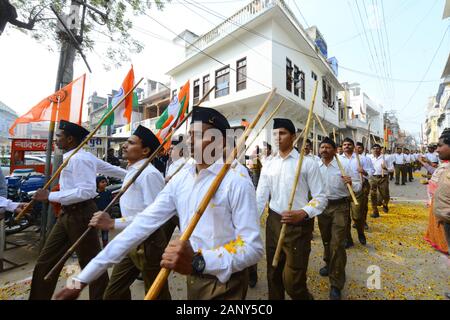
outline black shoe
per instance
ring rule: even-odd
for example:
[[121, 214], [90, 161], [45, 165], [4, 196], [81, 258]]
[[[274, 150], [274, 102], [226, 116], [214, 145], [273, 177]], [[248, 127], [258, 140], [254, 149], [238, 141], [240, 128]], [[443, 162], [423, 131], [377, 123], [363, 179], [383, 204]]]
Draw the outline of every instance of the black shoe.
[[383, 211], [384, 213], [388, 213], [389, 210], [387, 205], [383, 205]]
[[135, 278], [138, 280], [143, 281], [142, 274], [141, 273]]
[[250, 288], [254, 288], [255, 287], [257, 283], [258, 277], [256, 272], [253, 272], [249, 273], [249, 283], [248, 283]]
[[359, 241], [362, 245], [366, 245], [367, 242], [366, 239], [365, 235], [362, 233], [363, 234], [359, 234], [358, 237]]
[[399, 183], [397, 182], [395, 182], [395, 185], [399, 185]]
[[402, 183], [401, 185], [406, 185], [406, 183]]
[[368, 223], [365, 223], [364, 228], [365, 230], [369, 230], [369, 228], [367, 224]]
[[319, 271], [319, 274], [323, 277], [325, 277], [329, 275], [329, 271], [327, 266], [322, 267]]
[[374, 213], [373, 212], [370, 216], [373, 218], [379, 218], [380, 216], [378, 212]]
[[347, 249], [355, 245], [354, 244], [354, 243], [352, 239], [348, 239], [345, 246], [345, 249]]
[[330, 300], [341, 300], [341, 290], [340, 290], [337, 288], [333, 286], [332, 286], [330, 290], [330, 292], [329, 296]]

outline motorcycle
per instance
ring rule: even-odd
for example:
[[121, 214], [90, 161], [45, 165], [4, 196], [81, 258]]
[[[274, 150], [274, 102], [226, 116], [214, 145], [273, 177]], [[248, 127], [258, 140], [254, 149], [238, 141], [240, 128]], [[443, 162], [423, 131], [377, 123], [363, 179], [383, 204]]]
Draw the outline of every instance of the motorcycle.
[[[44, 186], [45, 180], [43, 176], [36, 175], [36, 176], [30, 174], [25, 176], [10, 176], [6, 178], [7, 182], [7, 198], [15, 202], [27, 203], [31, 201], [32, 197], [36, 190]], [[30, 212], [29, 212], [19, 221], [15, 222], [15, 216], [13, 212], [5, 212], [5, 231], [6, 235], [14, 234], [22, 231], [34, 225], [40, 226], [41, 220], [42, 203], [36, 202]]]

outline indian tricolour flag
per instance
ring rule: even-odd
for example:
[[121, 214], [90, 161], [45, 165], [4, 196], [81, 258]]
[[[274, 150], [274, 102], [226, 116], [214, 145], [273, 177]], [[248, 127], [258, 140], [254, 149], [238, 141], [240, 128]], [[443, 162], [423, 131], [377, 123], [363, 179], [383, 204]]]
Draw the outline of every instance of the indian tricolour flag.
[[159, 129], [157, 136], [161, 142], [165, 139], [170, 132], [172, 128], [176, 127], [184, 118], [187, 112], [189, 103], [189, 97], [190, 85], [188, 80], [185, 85], [181, 89], [178, 96], [174, 96], [171, 102], [155, 124], [157, 130]]
[[[131, 123], [131, 117], [133, 108], [138, 104], [138, 100], [136, 92], [131, 93], [133, 94], [128, 95], [126, 99], [116, 108], [114, 112], [102, 125], [125, 125]], [[122, 99], [124, 95], [132, 89], [134, 85], [134, 71], [132, 65], [131, 68], [124, 80], [120, 89], [118, 93], [113, 96], [107, 109], [105, 114], [109, 112], [112, 108], [114, 106]]]

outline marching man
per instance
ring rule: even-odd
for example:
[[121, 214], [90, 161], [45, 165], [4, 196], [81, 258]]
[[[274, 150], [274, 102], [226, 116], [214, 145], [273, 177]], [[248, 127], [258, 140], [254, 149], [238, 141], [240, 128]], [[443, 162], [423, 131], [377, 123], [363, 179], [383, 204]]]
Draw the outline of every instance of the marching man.
[[[172, 233], [166, 234], [161, 227], [138, 246], [132, 249], [124, 259], [114, 267], [109, 283], [104, 296], [104, 300], [131, 300], [131, 293], [129, 288], [141, 272], [144, 282], [145, 290], [148, 290], [159, 272], [161, 257]], [[150, 163], [125, 193], [120, 197], [120, 205], [122, 218], [112, 219], [107, 212], [97, 212], [91, 220], [89, 225], [102, 230], [123, 230], [132, 222], [136, 215], [152, 203], [165, 185], [163, 175]], [[122, 147], [124, 157], [128, 162], [127, 172], [123, 184], [127, 184], [145, 162], [148, 157], [159, 147], [160, 143], [157, 137], [146, 127], [139, 126]], [[171, 299], [167, 282], [158, 298], [162, 299]]]
[[[247, 268], [259, 261], [263, 253], [263, 249], [259, 231], [259, 217], [257, 213], [255, 191], [250, 179], [236, 170], [230, 170], [226, 175], [201, 218], [189, 241], [174, 240], [170, 242], [162, 257], [161, 266], [187, 276], [188, 299], [245, 299], [248, 286]], [[113, 240], [108, 245], [77, 277], [79, 288], [75, 289], [66, 288], [57, 295], [57, 299], [76, 299], [84, 287], [99, 277], [111, 265], [119, 263], [131, 249], [143, 241], [174, 215], [178, 215], [182, 232], [186, 229], [199, 204], [223, 165], [223, 151], [226, 146], [223, 140], [228, 140], [227, 131], [231, 129], [224, 115], [213, 109], [204, 107], [194, 107], [189, 135], [189, 141], [196, 164], [186, 164], [186, 168], [173, 177], [152, 204], [134, 218], [132, 223]], [[207, 134], [215, 131], [215, 135]]]
[[[311, 243], [314, 224], [314, 217], [322, 213], [327, 204], [326, 196], [322, 179], [317, 162], [310, 156], [304, 157], [302, 167], [294, 201], [292, 211], [286, 211], [299, 157], [299, 153], [293, 146], [296, 136], [295, 126], [290, 119], [276, 118], [273, 127], [274, 140], [278, 148], [278, 154], [263, 167], [257, 190], [258, 211], [261, 216], [264, 211], [266, 204], [269, 200], [269, 214], [266, 226], [266, 239], [267, 273], [269, 293], [269, 300], [280, 300], [285, 298], [285, 290], [292, 299], [314, 299], [307, 289], [307, 269], [311, 247]], [[287, 225], [285, 238], [278, 266], [274, 268], [272, 264], [283, 222]], [[309, 192], [312, 198], [309, 202], [308, 198]]]
[[[84, 232], [88, 228], [88, 224], [94, 213], [98, 210], [93, 199], [97, 196], [96, 187], [96, 174], [100, 173], [121, 179], [125, 178], [126, 170], [103, 161], [86, 151], [80, 150], [72, 156], [67, 165], [61, 172], [59, 182], [61, 191], [51, 192], [40, 188], [33, 197], [35, 201], [48, 201], [60, 203], [62, 207], [62, 212], [47, 239], [34, 268], [29, 299], [34, 300], [51, 300], [59, 276], [54, 276], [47, 281], [43, 280], [45, 276], [60, 259], [69, 248]], [[66, 150], [62, 158], [67, 159], [90, 132], [75, 123], [61, 120], [59, 124], [59, 130], [56, 134], [56, 143], [59, 149]], [[101, 249], [97, 230], [92, 229], [84, 240], [79, 245], [76, 252], [81, 268], [85, 267], [89, 262]], [[102, 272], [97, 279], [90, 287], [90, 300], [101, 300], [108, 282], [108, 276], [106, 272]]]
[[[320, 271], [321, 276], [329, 276], [330, 284], [330, 292], [329, 296], [331, 300], [341, 300], [341, 291], [345, 284], [346, 250], [345, 246], [346, 244], [347, 230], [350, 224], [350, 195], [346, 184], [350, 185], [355, 193], [361, 192], [361, 181], [357, 172], [352, 168], [349, 160], [342, 157], [339, 158], [345, 171], [345, 175], [343, 176], [338, 165], [336, 158], [337, 149], [334, 141], [327, 137], [321, 141], [320, 146], [321, 161], [319, 166], [321, 175], [325, 185], [326, 194], [328, 199], [328, 205], [322, 214], [318, 216], [318, 221], [324, 249], [324, 260], [326, 264]], [[343, 144], [344, 154], [346, 149], [346, 144], [351, 139], [346, 139]]]

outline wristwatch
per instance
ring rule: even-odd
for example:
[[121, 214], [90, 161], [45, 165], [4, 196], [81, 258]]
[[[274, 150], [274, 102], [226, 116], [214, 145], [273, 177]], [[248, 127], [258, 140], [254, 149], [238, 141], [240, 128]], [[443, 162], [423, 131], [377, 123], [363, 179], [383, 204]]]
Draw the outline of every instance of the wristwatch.
[[200, 252], [198, 252], [194, 254], [192, 262], [192, 266], [194, 274], [202, 274], [205, 268], [205, 262], [204, 258]]

